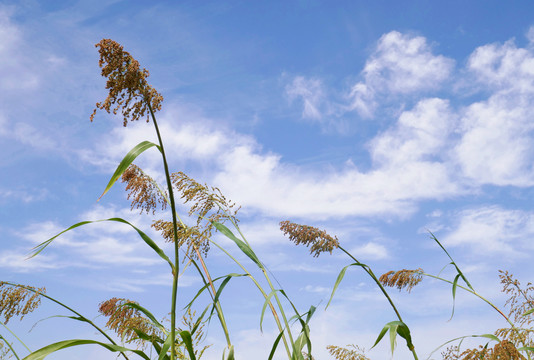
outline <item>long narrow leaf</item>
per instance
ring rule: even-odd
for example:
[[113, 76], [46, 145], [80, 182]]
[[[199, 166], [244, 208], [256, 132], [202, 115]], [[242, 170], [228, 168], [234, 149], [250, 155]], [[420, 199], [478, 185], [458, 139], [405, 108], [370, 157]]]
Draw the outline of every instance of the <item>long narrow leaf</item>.
[[110, 351], [115, 352], [124, 352], [129, 351], [134, 353], [146, 360], [150, 360], [150, 358], [143, 352], [139, 350], [135, 350], [126, 348], [121, 346], [110, 344], [87, 339], [75, 339], [71, 340], [67, 340], [54, 343], [46, 346], [40, 349], [33, 352], [24, 358], [22, 360], [39, 360], [43, 359], [47, 356], [59, 350], [75, 346], [85, 345], [92, 344], [99, 345], [105, 348]]
[[190, 332], [186, 330], [184, 330], [179, 333], [182, 339], [182, 340], [185, 345], [189, 355], [190, 359], [191, 360], [196, 360], [195, 352], [194, 351], [192, 342], [192, 338]]
[[251, 247], [244, 242], [238, 238], [224, 225], [220, 223], [213, 221], [213, 225], [217, 228], [217, 230], [236, 243], [236, 244], [244, 254], [248, 256], [260, 269], [264, 269], [264, 267], [257, 256], [254, 252]]
[[121, 218], [111, 218], [107, 219], [91, 221], [83, 221], [73, 225], [66, 229], [49, 239], [43, 242], [32, 249], [32, 254], [28, 257], [30, 258], [34, 257], [42, 251], [56, 238], [64, 233], [80, 226], [92, 223], [107, 221], [111, 221], [123, 223], [128, 225], [132, 227], [139, 235], [145, 243], [149, 246], [164, 260], [169, 264], [174, 273], [174, 266], [172, 262], [158, 245], [147, 235], [142, 231], [127, 221]]
[[268, 360], [272, 360], [273, 357], [275, 353], [277, 347], [284, 333], [284, 329], [283, 331], [281, 331], [275, 340], [275, 341], [273, 344], [271, 351], [269, 355]]
[[[431, 352], [427, 358], [427, 360], [431, 358], [432, 354], [434, 353], [444, 346], [448, 344], [457, 340], [461, 340], [460, 344], [464, 339], [471, 337], [483, 337], [498, 342], [502, 341], [499, 338], [492, 334], [483, 334], [481, 335], [471, 335], [463, 336], [456, 338], [450, 340], [442, 344], [436, 348]], [[522, 349], [517, 349], [520, 350]]]
[[130, 165], [135, 159], [138, 156], [143, 152], [152, 147], [155, 146], [161, 151], [160, 147], [154, 143], [147, 141], [143, 141], [134, 147], [123, 159], [118, 166], [116, 170], [112, 176], [105, 189], [101, 196], [100, 195], [99, 200], [107, 193], [118, 179]]
[[264, 333], [263, 332], [262, 327], [262, 324], [265, 312], [267, 307], [270, 302], [271, 297], [278, 291], [281, 291], [279, 290], [275, 289], [269, 293], [265, 299], [262, 309], [260, 317], [260, 332]]
[[460, 277], [460, 274], [457, 274], [453, 282], [452, 289], [453, 304], [451, 317], [450, 318], [448, 321], [452, 320], [455, 310], [455, 299], [457, 287], [457, 284]]
[[172, 338], [170, 334], [169, 334], [162, 347], [159, 353], [158, 360], [164, 360], [167, 356], [167, 352], [171, 346], [171, 342], [172, 343], [174, 339]]
[[124, 304], [121, 306], [125, 306], [136, 309], [140, 311], [144, 314], [151, 320], [152, 324], [159, 328], [161, 330], [165, 330], [165, 328], [161, 323], [157, 321], [153, 314], [145, 308], [135, 303], [129, 302]]
[[358, 264], [354, 263], [348, 265], [343, 268], [342, 269], [339, 274], [334, 285], [330, 298], [327, 304], [325, 309], [327, 309], [332, 300], [337, 289], [339, 285], [343, 279], [348, 268], [348, 267], [353, 266]]

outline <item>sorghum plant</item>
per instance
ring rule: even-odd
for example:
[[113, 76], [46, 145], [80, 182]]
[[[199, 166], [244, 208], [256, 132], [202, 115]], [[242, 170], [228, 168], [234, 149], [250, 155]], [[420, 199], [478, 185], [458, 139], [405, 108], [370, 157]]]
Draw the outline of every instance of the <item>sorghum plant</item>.
[[[201, 340], [202, 328], [215, 312], [225, 335], [227, 346], [223, 353], [223, 360], [234, 360], [234, 350], [219, 299], [227, 283], [235, 277], [249, 277], [265, 299], [260, 318], [260, 331], [265, 311], [269, 308], [280, 332], [273, 344], [269, 358], [273, 357], [278, 345], [282, 340], [289, 360], [304, 360], [303, 349], [307, 350], [306, 357], [312, 360], [309, 322], [315, 310], [313, 306], [305, 313], [299, 313], [283, 289], [275, 288], [268, 274], [268, 270], [255, 253], [239, 228], [233, 203], [227, 200], [218, 189], [200, 184], [182, 172], [170, 173], [164, 145], [155, 114], [161, 107], [163, 98], [147, 81], [149, 74], [121, 45], [109, 39], [105, 39], [96, 44], [100, 55], [99, 63], [103, 76], [107, 78], [106, 87], [110, 92], [104, 102], [99, 102], [90, 117], [93, 122], [97, 108], [113, 114], [121, 113], [125, 128], [130, 121], [142, 119], [152, 123], [158, 139], [157, 143], [143, 141], [133, 148], [123, 159], [112, 176], [100, 198], [108, 192], [120, 177], [125, 185], [132, 208], [148, 213], [169, 208], [172, 220], [162, 219], [153, 222], [152, 227], [159, 232], [164, 240], [173, 244], [173, 256], [167, 256], [157, 243], [141, 230], [122, 218], [112, 218], [97, 221], [114, 221], [130, 226], [149, 247], [153, 250], [169, 265], [172, 276], [170, 326], [168, 330], [149, 310], [130, 300], [113, 298], [103, 302], [99, 311], [108, 318], [107, 327], [117, 333], [124, 342], [138, 344], [136, 350], [117, 345], [105, 332], [73, 310], [51, 298], [47, 297], [77, 314], [76, 320], [84, 321], [95, 327], [110, 343], [105, 343], [92, 340], [67, 340], [52, 344], [31, 353], [24, 360], [41, 359], [51, 353], [67, 347], [88, 344], [96, 344], [115, 352], [120, 352], [126, 359], [129, 352], [146, 359], [151, 357], [143, 350], [152, 345], [158, 360], [199, 359], [205, 349], [195, 349]], [[204, 285], [186, 307], [185, 329], [177, 328], [177, 299], [179, 279], [185, 268], [192, 265], [198, 272]], [[243, 270], [242, 274], [232, 273], [213, 279], [204, 261], [212, 244], [224, 252]], [[140, 154], [155, 147], [161, 155], [166, 184], [161, 186], [133, 162]], [[237, 246], [258, 268], [267, 283], [267, 287], [262, 286], [249, 270], [212, 238], [213, 231], [218, 231], [233, 241]], [[183, 202], [190, 205], [188, 216], [196, 219], [195, 225], [187, 225], [178, 214], [175, 193], [180, 195]], [[209, 292], [210, 302], [201, 315], [194, 319], [191, 306], [204, 291]], [[70, 227], [35, 247], [32, 256], [36, 256], [61, 235], [66, 232], [96, 221], [82, 221]], [[288, 319], [282, 300], [286, 301], [295, 315]], [[295, 338], [291, 327], [292, 320], [302, 328]], [[224, 223], [228, 223], [236, 229], [238, 235], [234, 234]], [[181, 272], [180, 265], [187, 261]], [[180, 251], [184, 256], [180, 262]], [[220, 280], [220, 286], [214, 286]]]

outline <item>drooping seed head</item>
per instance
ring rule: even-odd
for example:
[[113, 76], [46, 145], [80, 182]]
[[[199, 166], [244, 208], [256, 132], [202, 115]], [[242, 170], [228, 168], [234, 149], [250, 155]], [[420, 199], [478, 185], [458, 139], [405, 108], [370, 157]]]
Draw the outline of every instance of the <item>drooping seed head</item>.
[[289, 221], [282, 221], [280, 224], [280, 230], [283, 231], [284, 235], [288, 235], [290, 241], [294, 242], [296, 245], [303, 244], [308, 247], [310, 247], [310, 252], [315, 257], [319, 256], [320, 253], [328, 251], [330, 254], [334, 249], [339, 247], [339, 243], [337, 237], [333, 237], [326, 233], [326, 231], [310, 226], [293, 223]]
[[13, 316], [20, 316], [21, 321], [24, 317], [24, 316], [33, 311], [39, 306], [41, 298], [40, 295], [46, 292], [46, 288], [37, 288], [21, 285], [12, 285], [5, 282], [0, 282], [0, 316], [4, 316], [4, 323], [8, 323]]
[[383, 285], [391, 287], [397, 287], [400, 291], [405, 287], [409, 293], [412, 288], [422, 281], [422, 275], [423, 271], [420, 267], [416, 270], [408, 270], [404, 269], [396, 272], [394, 271], [390, 271], [380, 276], [379, 280]]

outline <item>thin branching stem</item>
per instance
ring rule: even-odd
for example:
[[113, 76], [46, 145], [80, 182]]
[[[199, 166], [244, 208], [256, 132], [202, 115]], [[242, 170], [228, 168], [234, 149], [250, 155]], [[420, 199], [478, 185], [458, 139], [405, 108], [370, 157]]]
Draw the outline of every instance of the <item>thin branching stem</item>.
[[[216, 290], [209, 272], [204, 260], [202, 257], [198, 248], [194, 243], [193, 247], [202, 266], [204, 272], [206, 276], [208, 282], [210, 286], [208, 291], [212, 300], [215, 300]], [[228, 347], [229, 348], [232, 346], [225, 318], [219, 300], [215, 304], [215, 308], [220, 322], [224, 332]], [[161, 188], [155, 180], [151, 180], [167, 203], [170, 203], [169, 197], [167, 195]], [[192, 262], [204, 281], [205, 281], [204, 277], [201, 270], [190, 256], [184, 251], [185, 256], [189, 257]], [[177, 212], [175, 212], [177, 219], [180, 223], [183, 228], [187, 227]]]

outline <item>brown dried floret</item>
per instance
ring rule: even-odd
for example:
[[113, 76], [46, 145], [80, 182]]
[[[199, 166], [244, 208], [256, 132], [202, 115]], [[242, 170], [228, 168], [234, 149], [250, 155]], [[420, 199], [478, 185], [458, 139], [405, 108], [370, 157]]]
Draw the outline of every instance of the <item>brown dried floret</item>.
[[139, 63], [127, 52], [123, 48], [120, 44], [110, 39], [104, 39], [94, 46], [99, 48], [100, 57], [99, 64], [102, 70], [102, 76], [107, 78], [106, 89], [109, 89], [108, 97], [102, 102], [96, 103], [96, 107], [90, 117], [92, 122], [97, 109], [100, 109], [117, 114], [118, 110], [122, 108], [123, 124], [126, 127], [128, 120], [133, 121], [146, 116], [146, 121], [149, 122], [149, 103], [153, 112], [160, 110], [163, 97], [152, 87], [148, 84], [147, 79], [150, 72], [146, 69], [141, 70]]
[[[209, 249], [209, 241], [214, 227], [213, 222], [223, 223], [228, 220], [237, 223], [236, 215], [239, 208], [235, 210], [233, 209], [235, 205], [226, 199], [222, 194], [218, 188], [210, 188], [206, 185], [202, 185], [182, 172], [179, 172], [171, 174], [171, 179], [173, 186], [182, 196], [181, 196], [185, 203], [192, 202], [189, 212], [190, 216], [197, 215], [196, 226], [188, 226], [179, 224], [177, 237], [181, 245], [186, 243], [188, 247], [187, 254], [191, 257], [197, 257], [197, 250], [206, 256]], [[174, 241], [173, 227], [171, 222], [161, 220], [153, 222], [152, 227], [161, 232], [163, 237], [168, 241]]]
[[280, 229], [284, 234], [289, 236], [289, 240], [295, 243], [296, 245], [303, 244], [310, 248], [310, 253], [312, 253], [315, 258], [322, 252], [332, 252], [334, 248], [339, 248], [339, 243], [337, 237], [333, 237], [326, 233], [326, 231], [310, 226], [293, 223], [289, 221], [282, 221], [280, 224]]
[[[369, 360], [369, 358], [364, 355], [365, 350], [356, 345], [347, 345], [347, 348], [332, 345], [328, 345], [327, 349], [332, 356], [337, 360]], [[349, 349], [348, 347], [352, 347], [354, 349]]]
[[37, 288], [18, 284], [14, 285], [4, 282], [0, 282], [0, 316], [4, 316], [4, 323], [8, 323], [13, 316], [20, 316], [21, 321], [24, 317], [24, 316], [33, 311], [39, 306], [42, 294], [46, 292], [46, 288]]
[[512, 342], [505, 340], [503, 340], [498, 343], [492, 348], [487, 348], [487, 346], [481, 346], [477, 349], [468, 349], [461, 353], [457, 359], [464, 360], [526, 360], [525, 356], [521, 354]]
[[134, 208], [141, 209], [141, 212], [146, 211], [148, 214], [151, 210], [154, 215], [159, 203], [162, 210], [166, 209], [167, 202], [153, 179], [142, 171], [139, 167], [132, 163], [124, 172], [122, 176], [122, 182], [127, 183], [126, 190], [128, 193], [128, 200], [132, 199], [131, 209], [133, 210]]
[[[209, 250], [209, 238], [198, 226], [189, 227], [185, 227], [178, 224], [178, 229], [177, 239], [178, 237], [180, 247], [185, 244], [187, 248], [186, 252], [189, 257], [198, 258], [197, 251], [202, 255], [206, 256]], [[156, 220], [151, 225], [155, 230], [159, 231], [164, 239], [168, 242], [174, 242], [173, 231], [173, 222], [161, 220]]]
[[139, 330], [150, 336], [156, 337], [160, 335], [160, 330], [147, 318], [138, 310], [125, 304], [132, 303], [137, 304], [137, 303], [127, 299], [121, 298], [112, 298], [99, 304], [99, 312], [109, 318], [105, 326], [116, 332], [121, 338], [127, 342], [133, 341], [142, 346], [145, 345], [145, 340], [139, 338], [135, 331], [135, 329]]
[[394, 271], [390, 271], [380, 276], [379, 280], [383, 285], [391, 287], [396, 287], [400, 290], [407, 287], [407, 291], [410, 292], [412, 288], [422, 281], [422, 277], [423, 269], [419, 268], [416, 270], [410, 270], [404, 269], [396, 272]]

